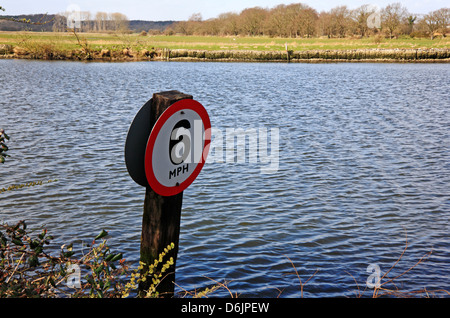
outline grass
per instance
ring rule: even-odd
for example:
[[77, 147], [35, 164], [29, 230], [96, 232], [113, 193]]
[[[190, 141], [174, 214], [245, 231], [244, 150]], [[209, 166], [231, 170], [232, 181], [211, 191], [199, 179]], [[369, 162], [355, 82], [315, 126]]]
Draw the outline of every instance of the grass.
[[373, 38], [357, 39], [328, 39], [316, 38], [304, 39], [282, 38], [256, 37], [216, 37], [184, 36], [156, 36], [149, 39], [154, 42], [156, 46], [168, 47], [174, 49], [193, 49], [216, 50], [246, 50], [269, 51], [284, 51], [286, 42], [288, 45], [288, 49], [298, 51], [324, 49], [324, 50], [341, 49], [387, 48], [444, 48], [450, 46], [450, 40], [446, 38], [434, 40], [424, 39], [413, 39], [409, 38], [401, 39], [385, 39], [381, 43], [377, 44]]
[[[450, 48], [450, 38], [428, 39], [407, 37], [396, 39], [382, 39], [380, 43], [373, 38], [353, 39], [339, 39], [317, 38], [302, 39], [286, 38], [252, 37], [194, 36], [181, 36], [177, 35], [171, 36], [162, 35], [150, 36], [141, 36], [137, 34], [103, 33], [79, 33], [80, 38], [86, 39], [93, 51], [104, 49], [115, 50], [129, 48], [136, 50], [158, 48], [204, 50], [212, 51], [217, 50], [285, 51], [286, 43], [289, 50], [299, 51], [314, 50], [340, 50], [378, 48], [384, 49], [405, 48]], [[80, 48], [73, 33], [31, 32], [0, 32], [0, 44], [8, 44], [14, 46], [20, 46], [28, 42], [40, 44], [50, 44], [56, 50], [65, 51]]]

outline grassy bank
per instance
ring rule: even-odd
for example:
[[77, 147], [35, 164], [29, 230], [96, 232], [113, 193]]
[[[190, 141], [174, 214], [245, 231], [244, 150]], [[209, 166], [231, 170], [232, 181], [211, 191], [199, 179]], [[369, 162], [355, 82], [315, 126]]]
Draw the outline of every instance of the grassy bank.
[[450, 38], [442, 38], [433, 40], [420, 38], [402, 38], [396, 39], [374, 38], [352, 39], [332, 39], [324, 38], [304, 39], [257, 37], [171, 36], [160, 35], [154, 36], [143, 36], [136, 34], [104, 33], [88, 33], [14, 32], [0, 32], [0, 56], [7, 58], [24, 58], [74, 60], [109, 60], [113, 61], [142, 60], [156, 60], [179, 59], [187, 60], [278, 61], [320, 61], [325, 60], [356, 61], [364, 60], [397, 61], [437, 61], [448, 62], [450, 58]]

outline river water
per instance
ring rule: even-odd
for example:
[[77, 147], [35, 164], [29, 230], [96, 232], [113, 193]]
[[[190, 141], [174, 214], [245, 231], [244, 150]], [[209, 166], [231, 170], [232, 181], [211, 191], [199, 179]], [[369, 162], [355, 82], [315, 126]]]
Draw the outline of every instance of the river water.
[[[175, 62], [91, 63], [11, 60], [0, 60], [0, 125], [11, 137], [8, 161], [0, 167], [0, 187], [23, 182], [58, 179], [51, 184], [0, 193], [0, 221], [11, 223], [24, 218], [31, 228], [47, 228], [55, 237], [55, 245], [73, 241], [77, 247], [89, 241], [104, 228], [110, 232], [110, 246], [124, 253], [127, 260], [136, 264], [139, 256], [144, 190], [129, 177], [124, 160], [124, 145], [130, 124], [137, 112], [156, 91], [176, 90], [193, 95], [208, 111], [212, 126], [225, 137], [228, 129], [278, 130], [280, 144], [270, 146], [278, 152], [276, 170], [269, 174], [263, 172], [267, 164], [261, 161], [209, 160], [196, 180], [184, 193], [177, 271], [177, 291], [206, 287], [215, 281], [228, 281], [228, 289], [242, 297], [300, 297], [300, 284], [290, 261], [294, 264], [303, 283], [317, 271], [304, 288], [304, 297], [354, 297], [365, 288], [370, 274], [369, 265], [379, 266], [382, 275], [394, 265], [407, 245], [407, 250], [388, 276], [393, 278], [412, 267], [427, 253], [432, 252], [425, 261], [394, 281], [400, 291], [450, 289], [450, 243], [448, 222], [450, 215], [450, 92], [450, 64], [363, 64], [191, 63]], [[223, 289], [215, 295], [227, 297], [228, 291]], [[219, 150], [220, 135], [216, 134], [215, 144]], [[363, 295], [370, 296], [370, 288]]]

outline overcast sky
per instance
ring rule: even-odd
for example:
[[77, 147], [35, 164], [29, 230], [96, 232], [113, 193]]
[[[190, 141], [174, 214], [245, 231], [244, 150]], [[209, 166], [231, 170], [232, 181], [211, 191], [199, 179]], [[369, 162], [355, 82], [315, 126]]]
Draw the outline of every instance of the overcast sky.
[[82, 11], [89, 11], [93, 13], [100, 11], [109, 12], [119, 12], [125, 14], [130, 19], [153, 20], [153, 21], [176, 20], [186, 20], [194, 13], [201, 13], [203, 19], [213, 18], [222, 13], [233, 11], [238, 13], [246, 8], [258, 6], [265, 8], [271, 8], [279, 4], [288, 4], [301, 2], [309, 5], [318, 11], [328, 10], [339, 5], [346, 5], [352, 9], [364, 4], [371, 4], [379, 7], [383, 7], [390, 3], [399, 2], [403, 4], [412, 13], [427, 13], [430, 11], [449, 6], [448, 0], [412, 0], [408, 1], [402, 0], [366, 0], [362, 1], [354, 0], [306, 0], [302, 1], [290, 0], [286, 1], [278, 0], [228, 0], [224, 1], [210, 0], [171, 0], [167, 1], [163, 0], [74, 0], [70, 1], [62, 0], [0, 0], [0, 6], [4, 7], [7, 11], [0, 13], [12, 15], [40, 13], [47, 13], [51, 14], [64, 12], [69, 5], [74, 4], [78, 6]]

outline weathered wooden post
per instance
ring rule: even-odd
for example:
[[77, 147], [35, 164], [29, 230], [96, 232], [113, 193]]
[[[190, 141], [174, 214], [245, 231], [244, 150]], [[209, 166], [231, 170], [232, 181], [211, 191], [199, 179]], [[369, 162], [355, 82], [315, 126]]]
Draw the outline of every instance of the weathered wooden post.
[[[153, 264], [154, 260], [159, 258], [159, 255], [169, 244], [174, 243], [175, 247], [167, 257], [173, 256], [174, 264], [169, 268], [167, 276], [161, 282], [158, 289], [162, 296], [169, 297], [173, 296], [174, 291], [175, 271], [175, 266], [178, 250], [183, 192], [173, 196], [165, 197], [158, 194], [148, 185], [146, 189], [142, 227], [140, 258], [145, 264]], [[153, 128], [157, 120], [166, 109], [177, 101], [184, 99], [192, 99], [193, 96], [174, 91], [155, 93], [153, 96], [150, 118], [150, 124]], [[144, 290], [148, 289], [150, 281], [148, 279], [145, 284], [141, 284], [140, 289]], [[144, 271], [148, 268], [144, 266]]]
[[288, 49], [288, 45], [286, 41], [285, 45], [285, 49], [287, 58], [287, 62], [290, 62], [290, 51]]
[[[173, 262], [157, 287], [157, 290], [162, 297], [172, 297], [174, 293], [175, 269], [179, 243], [180, 223], [182, 206], [183, 192], [195, 179], [202, 169], [208, 153], [211, 135], [209, 118], [206, 111], [201, 104], [193, 100], [192, 96], [176, 91], [168, 91], [154, 94], [152, 99], [144, 105], [137, 115], [129, 130], [125, 147], [125, 157], [128, 171], [133, 179], [139, 184], [146, 187], [142, 225], [140, 256], [141, 262], [145, 263], [142, 273], [146, 272], [149, 265], [153, 264], [168, 245], [174, 243], [174, 249], [169, 252], [163, 262], [172, 256]], [[139, 288], [140, 292], [147, 290], [152, 283], [151, 276], [145, 282], [140, 284]]]

